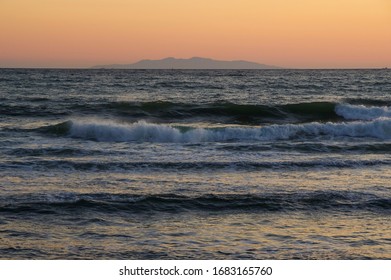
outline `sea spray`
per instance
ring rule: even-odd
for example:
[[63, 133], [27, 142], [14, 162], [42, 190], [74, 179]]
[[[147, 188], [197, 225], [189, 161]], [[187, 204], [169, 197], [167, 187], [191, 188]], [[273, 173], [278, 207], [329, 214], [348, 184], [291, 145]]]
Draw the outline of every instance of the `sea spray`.
[[338, 104], [335, 109], [336, 113], [341, 116], [345, 119], [350, 120], [372, 120], [380, 118], [391, 118], [391, 108], [386, 106], [379, 107], [373, 106], [356, 105], [344, 104]]
[[344, 136], [349, 137], [368, 137], [382, 139], [391, 139], [391, 119], [387, 118], [378, 118], [371, 121], [361, 121], [333, 123], [332, 122], [322, 123], [317, 122], [301, 124], [294, 124], [274, 125], [255, 127], [241, 126], [206, 128], [202, 127], [176, 126], [168, 124], [159, 124], [140, 121], [131, 124], [127, 124], [97, 120], [73, 120], [58, 124], [45, 129], [51, 131], [66, 131], [65, 135], [70, 137], [77, 138], [108, 142], [127, 142], [134, 141], [138, 142], [185, 143], [212, 142], [239, 141], [265, 141], [295, 139], [303, 139], [321, 136], [334, 137]]

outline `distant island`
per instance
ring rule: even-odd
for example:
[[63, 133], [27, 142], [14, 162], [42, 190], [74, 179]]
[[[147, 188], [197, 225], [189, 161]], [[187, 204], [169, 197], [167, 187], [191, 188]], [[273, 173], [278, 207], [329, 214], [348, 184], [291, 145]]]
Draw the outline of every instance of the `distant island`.
[[259, 63], [241, 60], [227, 61], [210, 59], [208, 58], [195, 57], [188, 59], [181, 59], [170, 57], [159, 60], [142, 60], [138, 62], [131, 64], [120, 64], [102, 65], [98, 65], [91, 68], [98, 69], [280, 69], [280, 67], [270, 65], [260, 64]]

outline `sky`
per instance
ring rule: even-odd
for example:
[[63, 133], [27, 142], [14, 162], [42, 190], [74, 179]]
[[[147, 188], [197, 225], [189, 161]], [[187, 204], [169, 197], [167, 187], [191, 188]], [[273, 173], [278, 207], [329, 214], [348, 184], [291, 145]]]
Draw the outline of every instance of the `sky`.
[[289, 68], [368, 68], [391, 67], [391, 0], [204, 0], [0, 0], [0, 67], [47, 67], [80, 68], [103, 64], [126, 63], [133, 63], [143, 59], [161, 59], [166, 57], [187, 58], [197, 56], [225, 60], [246, 60]]

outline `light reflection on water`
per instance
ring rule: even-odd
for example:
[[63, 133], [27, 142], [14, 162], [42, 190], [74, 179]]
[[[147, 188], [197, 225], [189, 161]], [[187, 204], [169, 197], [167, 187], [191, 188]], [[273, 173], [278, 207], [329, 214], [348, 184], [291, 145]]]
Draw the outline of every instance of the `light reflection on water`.
[[199, 259], [391, 259], [390, 209], [391, 121], [391, 71], [378, 70], [171, 71], [51, 70], [0, 69], [0, 258], [17, 259], [176, 259], [180, 258]]
[[[363, 259], [367, 258], [380, 259], [390, 257], [391, 235], [389, 228], [390, 218], [369, 213], [339, 215], [316, 213], [259, 213], [255, 214], [237, 213], [218, 215], [200, 213], [200, 214], [156, 215], [135, 216], [129, 215], [108, 215], [104, 221], [82, 215], [83, 219], [91, 218], [89, 223], [66, 221], [59, 222], [53, 217], [49, 226], [47, 221], [36, 219], [27, 219], [14, 224], [12, 232], [5, 230], [6, 224], [0, 225], [1, 234], [7, 238], [1, 249], [3, 257], [8, 251], [12, 252], [11, 248], [26, 249], [30, 258], [107, 258], [153, 259], [157, 257], [171, 259], [247, 259]], [[19, 258], [14, 253], [11, 258]]]

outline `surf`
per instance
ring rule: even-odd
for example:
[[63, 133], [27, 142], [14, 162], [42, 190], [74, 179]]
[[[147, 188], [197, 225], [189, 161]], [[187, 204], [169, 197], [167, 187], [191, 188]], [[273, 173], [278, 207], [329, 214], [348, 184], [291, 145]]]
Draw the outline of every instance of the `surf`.
[[149, 123], [145, 121], [140, 121], [133, 123], [120, 123], [112, 121], [96, 120], [71, 120], [54, 125], [38, 129], [42, 131], [73, 138], [78, 138], [97, 141], [108, 142], [148, 142], [171, 143], [196, 143], [209, 142], [250, 141], [265, 141], [299, 139], [305, 139], [317, 137], [346, 137], [359, 138], [366, 137], [385, 140], [391, 139], [391, 119], [387, 118], [379, 118], [369, 121], [359, 121], [335, 123], [331, 122], [323, 123], [316, 122], [300, 124], [292, 124], [257, 126], [234, 126], [212, 127], [182, 126], [166, 124]]

